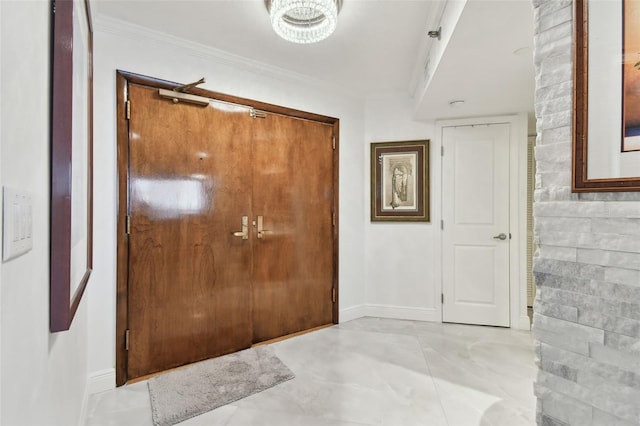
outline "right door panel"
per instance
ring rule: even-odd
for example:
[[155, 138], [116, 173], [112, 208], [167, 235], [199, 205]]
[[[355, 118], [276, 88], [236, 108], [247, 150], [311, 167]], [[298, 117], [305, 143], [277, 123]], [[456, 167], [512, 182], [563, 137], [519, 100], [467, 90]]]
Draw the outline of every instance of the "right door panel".
[[[253, 311], [253, 340], [258, 342], [332, 323], [333, 253], [333, 229], [332, 224], [333, 194], [333, 170], [332, 125], [275, 114], [270, 114], [265, 118], [256, 120], [253, 154], [253, 209], [255, 216]], [[258, 234], [260, 223], [264, 231]]]

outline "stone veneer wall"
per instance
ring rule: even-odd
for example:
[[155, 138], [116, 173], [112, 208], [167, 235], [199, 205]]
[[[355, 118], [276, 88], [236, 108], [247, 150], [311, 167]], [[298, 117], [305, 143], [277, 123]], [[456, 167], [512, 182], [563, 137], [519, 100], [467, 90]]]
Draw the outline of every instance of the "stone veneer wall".
[[534, 261], [534, 271], [538, 288], [533, 326], [539, 371], [535, 386], [539, 425], [600, 425], [613, 426], [640, 425], [640, 193], [605, 193], [571, 194], [572, 45], [573, 3], [565, 0], [533, 0], [535, 26], [534, 59], [536, 69], [537, 167], [534, 213], [535, 221], [535, 238], [539, 248]]

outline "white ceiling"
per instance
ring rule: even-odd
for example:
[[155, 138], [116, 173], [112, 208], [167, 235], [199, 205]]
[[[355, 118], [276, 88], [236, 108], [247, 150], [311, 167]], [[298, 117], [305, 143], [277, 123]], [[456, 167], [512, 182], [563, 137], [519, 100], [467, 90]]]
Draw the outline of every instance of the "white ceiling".
[[[433, 29], [440, 18], [445, 0], [344, 0], [336, 31], [327, 39], [314, 45], [298, 45], [280, 39], [272, 30], [263, 0], [90, 0], [94, 19], [109, 18], [128, 22], [216, 48], [237, 55], [353, 90], [364, 95], [393, 90], [412, 91], [432, 40], [426, 37], [426, 32]], [[417, 109], [419, 118], [441, 118], [441, 104], [452, 97], [469, 100], [463, 115], [487, 115], [472, 111], [469, 105], [480, 103], [484, 108], [496, 104], [490, 111], [512, 112], [533, 110], [533, 67], [525, 71], [521, 61], [511, 67], [514, 49], [532, 44], [532, 14], [530, 0], [469, 0], [442, 63], [443, 73], [439, 67], [430, 88], [437, 96], [426, 96]], [[531, 65], [530, 50], [527, 57]]]
[[268, 13], [262, 0], [217, 0], [201, 1], [179, 0], [166, 1], [132, 0], [92, 0], [91, 4], [94, 17], [104, 15], [174, 35], [264, 63], [348, 87], [365, 93], [374, 90], [406, 89], [416, 62], [416, 53], [420, 42], [427, 30], [425, 26], [437, 1], [394, 0], [390, 1], [368, 0], [345, 0], [339, 18], [337, 29], [327, 40], [311, 45], [298, 45], [279, 38], [271, 27]]
[[[416, 117], [434, 119], [506, 114], [517, 112], [533, 112], [535, 86], [533, 59], [533, 11], [530, 1], [515, 0], [505, 1], [469, 0], [465, 7], [427, 91], [416, 110]], [[452, 108], [449, 103], [458, 100], [465, 100], [463, 105]]]

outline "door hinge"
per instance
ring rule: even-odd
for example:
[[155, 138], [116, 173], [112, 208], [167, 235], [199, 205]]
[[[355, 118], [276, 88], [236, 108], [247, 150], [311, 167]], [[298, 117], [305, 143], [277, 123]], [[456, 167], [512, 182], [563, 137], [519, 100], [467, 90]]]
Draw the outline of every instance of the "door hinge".
[[130, 100], [127, 100], [126, 103], [126, 119], [128, 119], [129, 120], [131, 116], [131, 105]]
[[130, 235], [131, 231], [131, 218], [128, 214], [126, 217], [126, 228], [125, 230], [127, 235]]
[[249, 115], [253, 118], [266, 118], [267, 116], [267, 114], [265, 112], [251, 108], [249, 111]]
[[130, 347], [130, 331], [128, 328], [125, 332], [125, 350], [127, 350], [128, 351]]
[[513, 234], [509, 233], [509, 239], [512, 239], [512, 235]]
[[445, 294], [441, 293], [441, 304], [444, 304], [444, 295]]
[[445, 221], [441, 220], [441, 230], [445, 229], [444, 228], [444, 222]]
[[336, 138], [334, 134], [332, 137], [332, 149], [335, 150], [336, 148]]
[[332, 303], [336, 303], [337, 299], [337, 295], [336, 288], [333, 288], [332, 291]]
[[334, 211], [332, 214], [332, 226], [336, 227], [336, 215]]
[[444, 156], [444, 146], [441, 146], [441, 156]]

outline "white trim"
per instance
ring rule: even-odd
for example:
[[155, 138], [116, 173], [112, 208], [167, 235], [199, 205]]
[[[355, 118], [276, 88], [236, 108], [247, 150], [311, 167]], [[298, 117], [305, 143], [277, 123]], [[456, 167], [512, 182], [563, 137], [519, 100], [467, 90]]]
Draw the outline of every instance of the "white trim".
[[366, 305], [362, 304], [354, 306], [348, 308], [340, 309], [339, 314], [339, 323], [344, 323], [356, 319], [367, 316]]
[[[512, 140], [512, 165], [516, 164], [515, 171], [512, 167], [511, 174], [512, 196], [515, 200], [515, 206], [512, 201], [512, 234], [516, 237], [512, 241], [512, 254], [517, 260], [517, 266], [512, 268], [511, 295], [511, 305], [512, 328], [530, 330], [530, 323], [527, 312], [527, 184], [528, 178], [527, 167], [528, 145], [528, 118], [527, 113], [519, 113], [514, 124], [514, 134]], [[526, 324], [521, 320], [526, 316]]]
[[439, 308], [424, 308], [400, 306], [373, 304], [363, 304], [340, 310], [340, 324], [345, 322], [364, 317], [374, 317], [394, 319], [423, 321], [436, 322], [442, 322]]
[[436, 207], [431, 209], [431, 220], [436, 229], [433, 235], [433, 251], [435, 258], [433, 264], [433, 299], [436, 312], [434, 321], [438, 322], [442, 322], [442, 306], [441, 299], [443, 290], [442, 287], [442, 242], [443, 234], [441, 226], [443, 201], [442, 198], [442, 139], [441, 135], [442, 129], [437, 127], [436, 123], [430, 166], [432, 168], [431, 183], [430, 189], [432, 194], [432, 202], [431, 206]]
[[[530, 330], [530, 326], [527, 314], [526, 294], [526, 195], [527, 171], [526, 167], [528, 123], [526, 112], [517, 114], [489, 117], [480, 117], [461, 119], [436, 121], [436, 132], [435, 136], [438, 149], [442, 146], [442, 132], [445, 127], [453, 127], [474, 125], [500, 124], [505, 123], [510, 125], [510, 229], [512, 236], [510, 247], [510, 327], [520, 329]], [[436, 246], [434, 252], [438, 258], [436, 263], [439, 268], [436, 278], [442, 293], [442, 229], [435, 239]], [[439, 189], [442, 185], [441, 167], [442, 159], [432, 162], [439, 168], [438, 181], [434, 187]], [[443, 204], [441, 199], [440, 210], [437, 214], [442, 218], [442, 208]], [[440, 309], [440, 322], [443, 315]]]
[[115, 371], [114, 367], [109, 369], [100, 370], [90, 374], [87, 378], [84, 395], [81, 406], [78, 426], [81, 426], [86, 424], [88, 413], [88, 402], [91, 395], [105, 391], [110, 390], [115, 388]]
[[322, 80], [258, 61], [199, 43], [117, 19], [100, 15], [94, 21], [94, 31], [106, 33], [128, 38], [132, 40], [145, 39], [146, 41], [158, 43], [164, 47], [168, 45], [180, 50], [185, 54], [199, 58], [208, 59], [227, 66], [250, 73], [268, 76], [277, 80], [288, 82], [296, 81], [319, 90], [327, 91], [356, 99], [364, 99], [364, 94], [349, 86], [330, 84]]
[[522, 330], [527, 330], [531, 331], [531, 321], [528, 315], [524, 315], [524, 316], [521, 315], [517, 324], [518, 326], [513, 328], [516, 328]]
[[116, 379], [115, 368], [111, 368], [94, 372], [89, 375], [87, 381], [87, 385], [86, 394], [91, 395], [105, 391], [115, 388], [115, 383]]
[[441, 322], [441, 316], [438, 316], [439, 309], [435, 308], [422, 308], [386, 305], [370, 304], [366, 306], [367, 316], [374, 317], [397, 319], [422, 321], [437, 322]]

